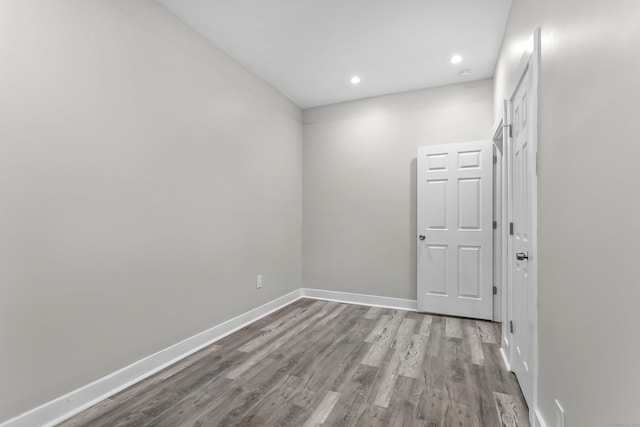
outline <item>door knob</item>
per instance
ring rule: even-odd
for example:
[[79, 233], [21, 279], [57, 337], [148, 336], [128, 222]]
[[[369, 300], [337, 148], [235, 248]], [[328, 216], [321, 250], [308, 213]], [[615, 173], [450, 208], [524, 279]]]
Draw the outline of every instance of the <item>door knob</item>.
[[419, 240], [425, 240], [425, 235], [419, 235]]
[[516, 256], [517, 260], [527, 260], [529, 259], [528, 254], [529, 253], [516, 253]]

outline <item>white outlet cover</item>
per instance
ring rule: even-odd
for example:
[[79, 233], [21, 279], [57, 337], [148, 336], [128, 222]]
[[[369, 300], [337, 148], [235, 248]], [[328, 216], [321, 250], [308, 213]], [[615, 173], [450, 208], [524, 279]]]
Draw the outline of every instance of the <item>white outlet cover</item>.
[[557, 399], [555, 399], [556, 411], [556, 426], [559, 427], [565, 427], [565, 412], [563, 408]]
[[262, 280], [262, 275], [257, 275], [256, 278], [256, 288], [258, 289], [262, 288], [263, 283]]

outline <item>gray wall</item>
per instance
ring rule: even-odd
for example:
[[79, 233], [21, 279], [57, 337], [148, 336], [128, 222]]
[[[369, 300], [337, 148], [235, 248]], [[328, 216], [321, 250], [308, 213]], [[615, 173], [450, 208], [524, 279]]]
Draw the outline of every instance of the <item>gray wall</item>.
[[303, 285], [307, 287], [410, 299], [416, 299], [416, 148], [420, 146], [491, 138], [492, 117], [493, 80], [481, 81], [385, 96], [309, 109], [304, 111], [303, 264]]
[[540, 92], [539, 253], [539, 406], [548, 425], [555, 425], [554, 399], [559, 399], [567, 413], [567, 427], [640, 424], [639, 369], [640, 342], [637, 317], [640, 286], [637, 267], [639, 251], [636, 239], [640, 234], [640, 169], [637, 162], [640, 157], [639, 83], [640, 4], [637, 0], [591, 1], [577, 0], [519, 0], [513, 2], [510, 19], [496, 74], [496, 112], [513, 86], [523, 44], [537, 26], [542, 28], [542, 47]]
[[[190, 336], [300, 287], [302, 126], [300, 109], [151, 1], [17, 0], [0, 2], [0, 338], [0, 421], [64, 394]], [[264, 289], [255, 290], [255, 274], [264, 273]]]

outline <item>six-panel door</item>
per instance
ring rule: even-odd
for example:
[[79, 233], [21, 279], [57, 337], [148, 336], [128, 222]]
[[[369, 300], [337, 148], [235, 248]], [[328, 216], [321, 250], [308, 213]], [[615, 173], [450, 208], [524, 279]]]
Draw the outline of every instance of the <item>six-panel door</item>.
[[418, 225], [418, 307], [420, 311], [485, 319], [492, 319], [493, 310], [492, 278], [493, 170], [493, 141], [470, 142], [419, 147], [418, 152]]
[[512, 216], [513, 228], [511, 261], [514, 311], [512, 342], [514, 349], [512, 357], [512, 367], [517, 376], [525, 399], [529, 405], [533, 405], [533, 373], [534, 309], [535, 305], [530, 268], [531, 262], [529, 258], [532, 254], [531, 238], [532, 228], [532, 209], [531, 178], [535, 165], [535, 154], [531, 148], [532, 130], [531, 121], [530, 94], [532, 83], [532, 71], [528, 68], [509, 102], [510, 115], [513, 131], [511, 144], [512, 186]]

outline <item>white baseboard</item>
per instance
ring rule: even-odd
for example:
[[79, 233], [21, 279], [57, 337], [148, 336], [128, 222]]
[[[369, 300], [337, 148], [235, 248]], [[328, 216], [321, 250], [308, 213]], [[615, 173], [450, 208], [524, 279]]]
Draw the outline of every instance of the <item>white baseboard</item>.
[[500, 353], [501, 355], [506, 368], [509, 371], [511, 371], [511, 369], [509, 361], [503, 347], [500, 347]]
[[[540, 412], [539, 408], [536, 407], [532, 412], [531, 409], [529, 415], [530, 423], [533, 427], [547, 427], [547, 426]], [[502, 357], [504, 364], [508, 371], [512, 371], [506, 354], [503, 347], [500, 347], [500, 353]]]
[[343, 292], [305, 288], [301, 288], [302, 297], [347, 303], [363, 305], [389, 308], [406, 310], [411, 311], [417, 311], [417, 301], [413, 300], [389, 297]]
[[544, 420], [540, 411], [539, 408], [535, 408], [534, 413], [534, 427], [547, 427], [547, 425]]
[[31, 427], [36, 426], [49, 427], [57, 424], [122, 390], [142, 380], [255, 321], [303, 297], [315, 299], [412, 311], [417, 311], [417, 301], [406, 299], [315, 289], [302, 288], [278, 298], [171, 346], [78, 389], [44, 404], [16, 417], [1, 423], [0, 427]]
[[148, 377], [153, 374], [253, 322], [301, 298], [303, 290], [299, 289], [285, 295], [200, 333], [136, 362], [113, 373], [7, 421], [3, 422], [0, 427], [29, 427], [38, 426], [47, 427], [52, 426], [74, 415], [106, 398]]

